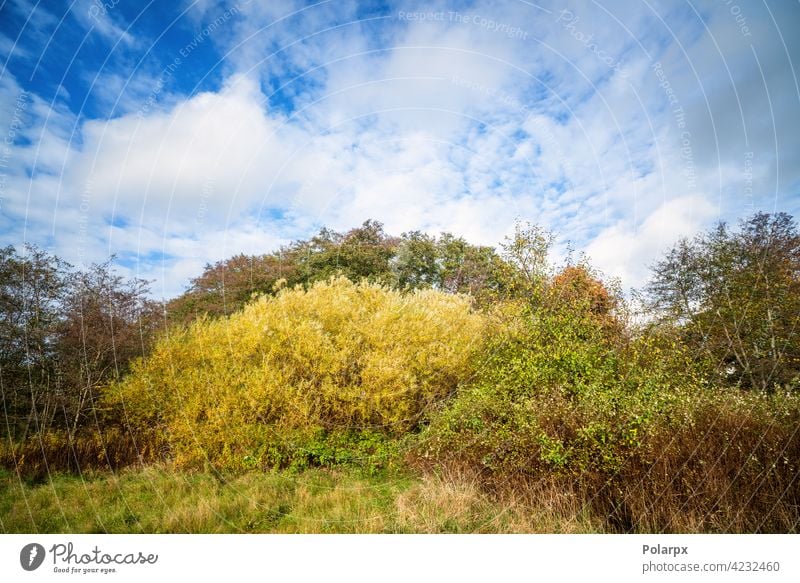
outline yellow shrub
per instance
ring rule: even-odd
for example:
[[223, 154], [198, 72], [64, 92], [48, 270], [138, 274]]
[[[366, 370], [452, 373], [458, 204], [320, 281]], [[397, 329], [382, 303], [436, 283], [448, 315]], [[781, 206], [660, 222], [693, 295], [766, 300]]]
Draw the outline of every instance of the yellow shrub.
[[243, 458], [261, 460], [275, 443], [321, 431], [367, 430], [395, 436], [413, 429], [436, 402], [448, 396], [470, 375], [473, 353], [480, 348], [485, 319], [471, 310], [468, 298], [425, 289], [406, 294], [372, 283], [355, 284], [341, 277], [303, 289], [284, 289], [274, 297], [261, 297], [227, 319], [199, 320], [186, 329], [176, 330], [160, 341], [149, 358], [136, 363], [130, 376], [108, 390], [107, 400], [124, 406], [127, 421], [136, 427], [160, 425], [166, 433], [178, 462], [193, 464], [204, 459], [236, 466]]

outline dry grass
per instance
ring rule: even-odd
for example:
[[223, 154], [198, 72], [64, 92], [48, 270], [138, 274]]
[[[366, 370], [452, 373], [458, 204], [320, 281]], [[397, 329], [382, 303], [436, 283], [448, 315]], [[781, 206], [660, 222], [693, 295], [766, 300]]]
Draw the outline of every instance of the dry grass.
[[454, 532], [483, 533], [585, 533], [602, 532], [603, 520], [591, 518], [579, 500], [571, 493], [555, 487], [529, 487], [523, 491], [510, 489], [494, 495], [488, 492], [481, 477], [468, 471], [450, 469], [428, 474], [396, 499], [397, 520], [402, 529], [409, 532], [431, 533]]

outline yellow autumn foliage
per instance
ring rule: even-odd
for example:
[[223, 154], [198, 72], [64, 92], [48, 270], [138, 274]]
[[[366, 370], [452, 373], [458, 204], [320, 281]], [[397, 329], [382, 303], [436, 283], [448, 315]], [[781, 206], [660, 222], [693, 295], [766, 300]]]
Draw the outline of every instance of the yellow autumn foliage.
[[357, 284], [340, 277], [305, 288], [283, 289], [275, 297], [258, 297], [242, 311], [222, 319], [201, 319], [185, 329], [173, 330], [159, 342], [149, 357], [135, 363], [131, 375], [108, 389], [107, 402], [124, 407], [126, 421], [134, 428], [162, 428], [177, 463], [189, 466], [206, 460], [226, 466], [238, 466], [242, 460], [263, 464], [277, 444], [298, 436], [340, 431], [370, 431], [397, 437], [417, 426], [435, 404], [453, 393], [459, 384], [470, 379], [473, 353], [481, 348], [486, 320], [470, 308], [470, 298], [429, 290], [404, 293], [367, 282]]

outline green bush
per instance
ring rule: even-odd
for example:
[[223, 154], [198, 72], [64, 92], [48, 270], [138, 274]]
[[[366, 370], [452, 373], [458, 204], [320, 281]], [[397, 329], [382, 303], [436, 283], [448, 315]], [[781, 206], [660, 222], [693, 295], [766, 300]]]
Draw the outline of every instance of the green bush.
[[692, 373], [680, 351], [650, 338], [627, 339], [616, 333], [610, 333], [606, 322], [592, 313], [563, 306], [559, 308], [518, 308], [516, 312], [507, 314], [505, 331], [492, 340], [475, 381], [463, 389], [450, 405], [434, 419], [426, 437], [427, 455], [447, 457], [453, 455], [494, 473], [538, 475], [545, 471], [575, 474], [590, 471], [615, 472], [640, 444], [654, 423], [670, 414], [677, 400], [701, 388], [700, 378]]
[[799, 519], [800, 486], [796, 479], [800, 454], [800, 397], [789, 394], [761, 395], [710, 386], [689, 351], [654, 330], [629, 339], [589, 310], [542, 305], [505, 313], [505, 330], [491, 341], [475, 381], [467, 385], [433, 418], [412, 458], [422, 465], [467, 468], [480, 473], [485, 484], [499, 491], [523, 492], [546, 485], [577, 493], [590, 513], [605, 517], [606, 529], [626, 531], [784, 532], [796, 530]]

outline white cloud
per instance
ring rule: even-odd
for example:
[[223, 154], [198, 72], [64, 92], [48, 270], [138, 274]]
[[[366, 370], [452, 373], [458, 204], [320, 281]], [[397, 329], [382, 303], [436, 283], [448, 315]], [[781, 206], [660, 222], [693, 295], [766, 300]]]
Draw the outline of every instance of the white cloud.
[[119, 0], [75, 0], [71, 6], [70, 14], [86, 29], [98, 33], [112, 43], [121, 43], [125, 45], [133, 45], [137, 39], [127, 30], [118, 25], [117, 21], [122, 20], [118, 8]]
[[717, 216], [717, 211], [709, 202], [699, 197], [682, 197], [665, 203], [649, 215], [638, 226], [628, 221], [621, 221], [606, 228], [586, 247], [586, 253], [592, 263], [610, 277], [618, 278], [628, 286], [639, 287], [645, 283], [648, 273], [648, 267], [679, 238], [692, 236]]
[[[82, 248], [90, 261], [118, 251], [139, 274], [158, 279], [158, 290], [174, 295], [205, 263], [240, 252], [259, 253], [323, 225], [345, 230], [371, 217], [383, 221], [391, 233], [414, 229], [453, 231], [481, 244], [499, 243], [517, 218], [543, 224], [588, 253], [601, 269], [632, 287], [642, 284], [650, 262], [679, 236], [692, 234], [715, 220], [755, 210], [766, 200], [754, 194], [750, 207], [742, 197], [745, 175], [741, 115], [714, 41], [737, 76], [735, 86], [747, 108], [744, 118], [753, 155], [749, 188], [756, 192], [780, 191], [781, 203], [798, 205], [790, 188], [797, 172], [797, 102], [789, 75], [780, 76], [783, 46], [769, 42], [770, 21], [760, 16], [758, 49], [772, 99], [769, 103], [752, 53], [719, 5], [702, 5], [710, 31], [678, 4], [661, 14], [669, 28], [649, 9], [624, 3], [567, 7], [579, 20], [559, 21], [560, 5], [541, 11], [527, 5], [487, 2], [452, 17], [447, 3], [426, 4], [418, 10], [447, 12], [446, 21], [401, 21], [396, 10], [382, 19], [360, 19], [358, 2], [328, 3], [312, 8], [298, 2], [241, 3], [239, 15], [208, 37], [225, 55], [223, 88], [186, 97], [163, 90], [158, 108], [137, 104], [152, 81], [144, 71], [130, 78], [111, 70], [99, 79], [104, 104], [113, 104], [128, 83], [116, 119], [80, 119], [33, 96], [25, 135], [30, 142], [13, 148], [15, 167], [8, 172], [5, 212], [24, 221], [13, 226], [15, 240], [52, 238], [67, 257]], [[682, 150], [683, 130], [651, 66], [658, 59], [684, 110], [691, 137], [690, 156]], [[526, 38], [507, 36], [469, 17], [476, 15], [521, 28]], [[225, 7], [203, 1], [193, 13], [195, 28], [223, 12]], [[125, 39], [114, 14], [106, 14], [105, 36]], [[710, 109], [718, 130], [717, 141], [703, 117]], [[19, 86], [0, 83], [0, 92], [10, 97]], [[772, 104], [778, 128], [765, 113]]]
[[17, 43], [17, 41], [10, 38], [4, 34], [0, 33], [0, 54], [6, 61], [13, 57], [20, 58], [25, 58], [30, 56], [30, 53]]

